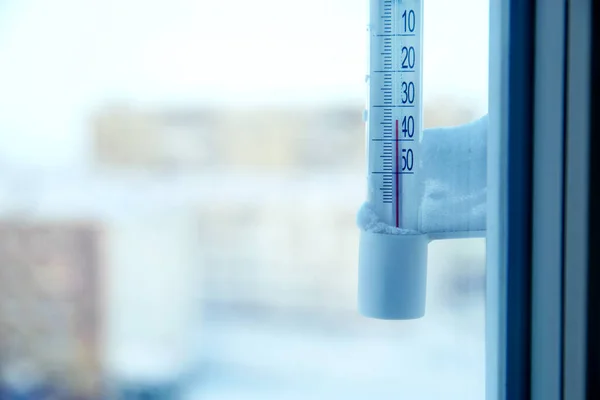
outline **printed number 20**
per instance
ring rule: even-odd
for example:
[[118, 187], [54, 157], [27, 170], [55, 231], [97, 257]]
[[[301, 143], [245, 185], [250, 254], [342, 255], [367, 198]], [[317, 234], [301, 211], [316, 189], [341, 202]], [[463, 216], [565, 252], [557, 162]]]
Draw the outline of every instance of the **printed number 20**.
[[402, 47], [401, 52], [402, 63], [401, 68], [404, 69], [411, 69], [415, 67], [415, 62], [416, 58], [415, 51], [414, 47], [410, 46], [411, 47]]

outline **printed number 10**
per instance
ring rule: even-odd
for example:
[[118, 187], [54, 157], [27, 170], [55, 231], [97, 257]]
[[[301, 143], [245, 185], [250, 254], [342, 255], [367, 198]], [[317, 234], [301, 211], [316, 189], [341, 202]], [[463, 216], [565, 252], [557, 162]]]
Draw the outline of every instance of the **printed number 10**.
[[414, 32], [416, 25], [416, 18], [414, 10], [405, 10], [402, 15], [402, 17], [404, 25], [404, 32]]

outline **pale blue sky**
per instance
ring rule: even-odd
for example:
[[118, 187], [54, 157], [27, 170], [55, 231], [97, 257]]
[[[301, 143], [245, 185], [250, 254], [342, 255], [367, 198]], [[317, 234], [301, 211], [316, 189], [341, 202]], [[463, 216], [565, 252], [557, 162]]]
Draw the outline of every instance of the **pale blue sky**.
[[[0, 12], [0, 156], [21, 162], [57, 165], [83, 161], [87, 155], [86, 117], [94, 106], [114, 97], [149, 103], [210, 102], [255, 104], [281, 102], [353, 101], [360, 105], [366, 93], [364, 82], [366, 59], [366, 20], [367, 0], [306, 0], [291, 2], [276, 0], [163, 0], [12, 0], [5, 3]], [[488, 1], [484, 0], [425, 0], [424, 91], [426, 100], [442, 94], [451, 94], [476, 100], [484, 111], [487, 104]]]

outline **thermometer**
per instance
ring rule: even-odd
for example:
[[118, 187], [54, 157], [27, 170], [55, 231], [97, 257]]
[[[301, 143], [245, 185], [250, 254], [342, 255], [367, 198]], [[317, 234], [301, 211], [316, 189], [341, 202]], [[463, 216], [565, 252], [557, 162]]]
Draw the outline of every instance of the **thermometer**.
[[359, 311], [365, 316], [382, 319], [412, 319], [421, 317], [425, 314], [427, 271], [427, 248], [430, 240], [484, 236], [486, 227], [486, 190], [487, 117], [458, 127], [423, 130], [422, 62], [423, 58], [423, 0], [370, 0], [369, 15], [368, 99], [366, 112], [367, 146], [367, 202], [359, 212], [358, 223], [360, 227], [358, 297]]
[[360, 237], [359, 256], [358, 304], [362, 315], [382, 319], [410, 319], [422, 317], [425, 311], [425, 300], [428, 235], [421, 233], [421, 211], [423, 195], [422, 182], [423, 161], [421, 147], [423, 139], [422, 58], [423, 0], [370, 0], [368, 32], [369, 38], [367, 120], [367, 204], [374, 217], [368, 219], [379, 220], [387, 228], [383, 233], [363, 230]]
[[369, 83], [367, 135], [368, 183], [368, 200], [377, 216], [390, 226], [417, 232], [419, 228], [421, 189], [419, 173], [422, 163], [420, 156], [420, 145], [422, 138], [422, 58], [423, 0], [372, 0], [370, 4], [368, 29], [369, 37]]

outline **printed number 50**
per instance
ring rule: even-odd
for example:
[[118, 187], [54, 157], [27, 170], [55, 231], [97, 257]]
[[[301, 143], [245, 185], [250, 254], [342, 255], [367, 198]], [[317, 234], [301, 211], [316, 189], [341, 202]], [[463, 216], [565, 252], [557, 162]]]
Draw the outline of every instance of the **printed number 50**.
[[404, 171], [412, 171], [414, 163], [414, 158], [412, 149], [402, 149], [402, 166], [401, 170]]

